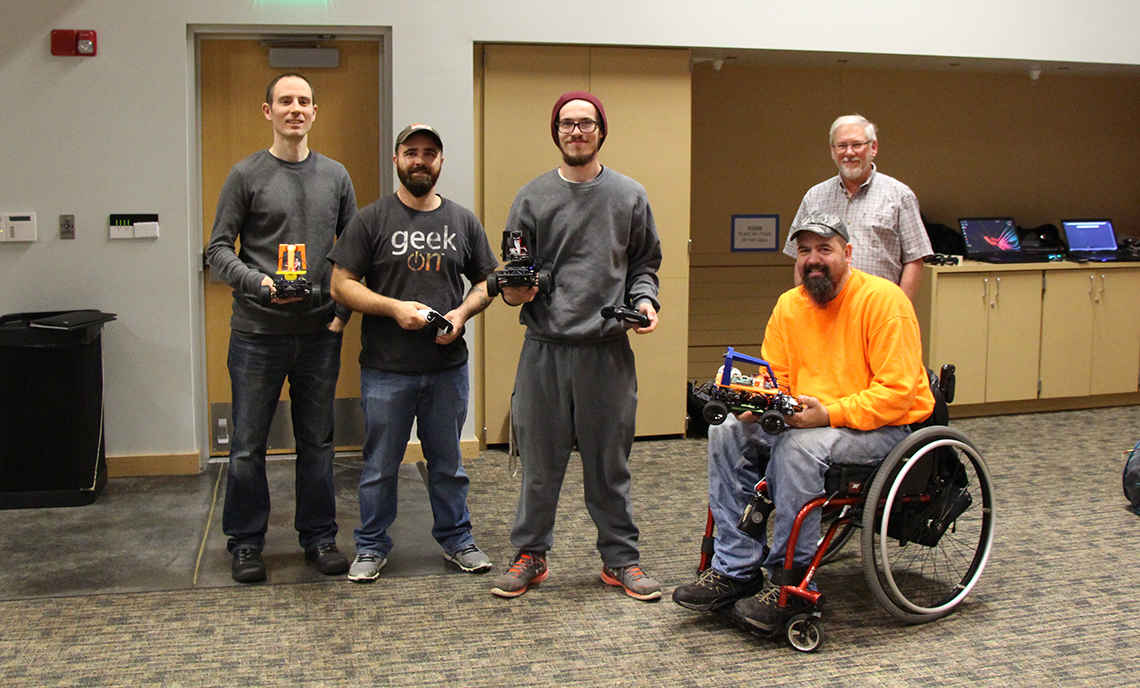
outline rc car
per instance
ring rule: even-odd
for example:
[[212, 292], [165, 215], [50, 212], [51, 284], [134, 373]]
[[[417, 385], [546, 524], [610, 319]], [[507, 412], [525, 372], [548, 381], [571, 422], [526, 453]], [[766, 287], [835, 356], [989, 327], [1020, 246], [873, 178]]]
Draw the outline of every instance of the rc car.
[[487, 281], [487, 289], [489, 296], [496, 297], [504, 287], [537, 287], [540, 294], [550, 292], [553, 286], [550, 270], [541, 268], [537, 260], [531, 255], [522, 240], [521, 232], [517, 229], [504, 231], [502, 248], [505, 264], [504, 268], [491, 274]]
[[320, 306], [320, 286], [313, 284], [302, 277], [308, 271], [304, 244], [279, 244], [278, 267], [276, 273], [281, 276], [275, 280], [273, 286], [261, 285], [259, 293], [259, 300], [262, 306], [268, 307], [273, 298], [300, 298], [309, 297], [313, 306]]
[[[760, 427], [769, 434], [778, 434], [788, 427], [783, 417], [802, 410], [802, 406], [786, 387], [778, 383], [771, 366], [767, 361], [740, 353], [729, 347], [724, 358], [724, 365], [715, 378], [696, 388], [693, 393], [704, 402], [702, 417], [711, 425], [720, 425], [729, 413], [738, 414], [748, 411], [760, 415]], [[759, 365], [759, 371], [755, 376], [744, 375], [733, 366], [738, 361]]]

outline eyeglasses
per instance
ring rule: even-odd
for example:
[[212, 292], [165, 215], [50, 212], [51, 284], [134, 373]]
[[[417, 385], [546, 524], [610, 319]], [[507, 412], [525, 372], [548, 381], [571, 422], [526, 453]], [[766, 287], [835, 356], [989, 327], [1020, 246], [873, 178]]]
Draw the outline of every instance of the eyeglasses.
[[592, 133], [596, 129], [599, 122], [592, 120], [573, 121], [569, 120], [559, 120], [557, 124], [557, 128], [560, 133], [568, 134], [573, 132], [576, 127], [583, 134]]
[[860, 142], [832, 144], [833, 151], [842, 152], [849, 148], [853, 153], [861, 153], [865, 147], [872, 143], [870, 140], [865, 140]]

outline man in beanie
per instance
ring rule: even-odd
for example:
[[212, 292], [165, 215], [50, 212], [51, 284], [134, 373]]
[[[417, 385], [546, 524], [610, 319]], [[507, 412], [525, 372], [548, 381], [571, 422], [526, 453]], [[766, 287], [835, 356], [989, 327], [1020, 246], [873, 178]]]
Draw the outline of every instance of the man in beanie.
[[[853, 267], [898, 283], [912, 302], [917, 292], [925, 258], [932, 253], [932, 247], [920, 215], [918, 199], [907, 185], [878, 171], [873, 161], [879, 149], [875, 125], [860, 115], [848, 115], [837, 118], [830, 127], [829, 140], [832, 158], [838, 169], [836, 176], [811, 188], [805, 195], [791, 226], [797, 226], [812, 210], [833, 213], [845, 220], [851, 237]], [[790, 236], [783, 253], [796, 257], [796, 246]]]
[[[428, 471], [428, 491], [434, 517], [432, 534], [442, 548], [445, 559], [467, 573], [490, 571], [492, 561], [475, 545], [467, 502], [469, 480], [461, 461], [460, 434], [466, 415], [469, 395], [468, 352], [463, 335], [465, 323], [490, 304], [485, 281], [498, 264], [480, 222], [472, 212], [434, 192], [443, 162], [443, 143], [437, 130], [425, 124], [412, 124], [398, 134], [393, 158], [400, 183], [398, 190], [358, 211], [327, 258], [334, 263], [331, 288], [336, 301], [362, 313], [361, 398], [365, 419], [364, 464], [359, 485], [361, 525], [355, 532], [356, 556], [347, 578], [363, 584], [377, 579], [394, 544], [388, 532], [397, 515], [398, 472], [415, 421]], [[442, 328], [428, 320], [432, 309], [449, 321]], [[472, 286], [464, 295], [464, 277]]]
[[[709, 429], [709, 504], [717, 529], [712, 564], [695, 582], [675, 588], [672, 597], [677, 604], [701, 612], [733, 605], [733, 617], [751, 630], [773, 632], [778, 622], [779, 587], [772, 582], [800, 582], [815, 550], [816, 540], [801, 533], [820, 533], [820, 510], [813, 510], [803, 523], [791, 570], [783, 569], [792, 523], [803, 504], [824, 494], [824, 473], [832, 462], [877, 465], [910, 431], [908, 425], [928, 418], [935, 405], [922, 359], [919, 325], [910, 301], [895, 283], [852, 268], [847, 226], [838, 216], [816, 211], [790, 230], [797, 247], [796, 273], [801, 285], [782, 294], [767, 324], [761, 353], [781, 383], [787, 383], [804, 409], [785, 418], [788, 430], [769, 436], [748, 412]], [[766, 476], [774, 507], [773, 542], [757, 541], [736, 527], [761, 477]], [[764, 448], [771, 456], [763, 466]], [[791, 596], [792, 605], [803, 601]]]
[[[519, 550], [508, 570], [492, 582], [493, 595], [514, 598], [548, 577], [547, 553], [552, 547], [557, 503], [571, 450], [577, 445], [583, 465], [585, 502], [598, 530], [597, 546], [602, 560], [601, 580], [642, 601], [660, 598], [660, 586], [639, 568], [638, 531], [632, 516], [628, 460], [634, 437], [636, 413], [636, 372], [626, 330], [645, 335], [657, 329], [660, 244], [644, 186], [598, 162], [598, 153], [609, 131], [603, 106], [594, 95], [580, 91], [563, 94], [552, 109], [551, 135], [562, 154], [562, 165], [528, 183], [518, 192], [507, 220], [507, 230], [520, 230], [530, 254], [551, 271], [553, 288], [544, 294], [535, 287], [506, 287], [501, 292], [506, 303], [521, 307], [520, 322], [527, 327], [512, 402], [512, 420], [522, 465], [522, 483], [511, 543]], [[600, 316], [602, 307], [628, 305], [647, 317], [647, 325], [637, 325]]]

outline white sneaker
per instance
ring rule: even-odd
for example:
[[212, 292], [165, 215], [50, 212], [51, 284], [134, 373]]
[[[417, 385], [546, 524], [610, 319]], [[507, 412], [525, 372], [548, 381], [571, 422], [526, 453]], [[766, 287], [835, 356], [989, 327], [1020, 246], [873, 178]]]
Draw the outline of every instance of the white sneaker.
[[348, 580], [359, 582], [371, 582], [375, 580], [379, 577], [380, 570], [386, 565], [387, 560], [374, 553], [368, 552], [358, 554], [349, 569], [347, 576]]

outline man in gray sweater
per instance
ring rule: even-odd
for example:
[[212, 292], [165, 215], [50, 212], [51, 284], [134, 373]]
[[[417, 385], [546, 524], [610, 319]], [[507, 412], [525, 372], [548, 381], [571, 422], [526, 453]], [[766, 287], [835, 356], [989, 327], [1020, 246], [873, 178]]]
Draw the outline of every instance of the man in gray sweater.
[[[289, 74], [277, 77], [268, 87], [263, 112], [273, 129], [273, 145], [234, 165], [223, 187], [207, 252], [210, 266], [234, 291], [228, 364], [232, 390], [233, 427], [223, 518], [234, 581], [255, 582], [267, 578], [261, 556], [271, 508], [265, 469], [265, 454], [269, 430], [285, 379], [289, 380], [293, 427], [296, 446], [296, 528], [307, 559], [326, 575], [344, 573], [350, 566], [335, 544], [337, 531], [333, 471], [333, 402], [339, 369], [342, 332], [350, 311], [334, 312], [335, 304], [328, 298], [330, 266], [324, 258], [357, 209], [352, 182], [343, 165], [308, 149], [307, 137], [317, 111], [311, 86], [301, 75]], [[285, 269], [306, 269], [305, 278], [321, 292], [318, 305], [311, 298], [277, 293], [275, 282], [281, 247], [292, 248], [296, 262]], [[272, 298], [266, 307], [259, 296], [264, 284]]]
[[[589, 92], [563, 93], [552, 110], [551, 135], [563, 154], [562, 166], [529, 182], [518, 192], [508, 217], [507, 231], [519, 230], [531, 255], [552, 272], [553, 290], [540, 294], [537, 287], [504, 287], [501, 292], [508, 305], [522, 305], [520, 320], [527, 328], [519, 363], [512, 404], [512, 419], [522, 462], [522, 485], [511, 542], [519, 550], [507, 571], [492, 582], [493, 595], [514, 598], [548, 577], [547, 552], [552, 548], [557, 502], [571, 451], [576, 443], [583, 463], [585, 502], [598, 530], [597, 546], [603, 563], [601, 579], [641, 601], [660, 598], [660, 586], [639, 567], [638, 528], [632, 518], [628, 460], [634, 436], [636, 413], [636, 372], [626, 330], [646, 335], [656, 329], [661, 249], [644, 186], [600, 164], [598, 154], [608, 132], [603, 104]], [[630, 305], [647, 318], [645, 326], [601, 317], [603, 306]]]

